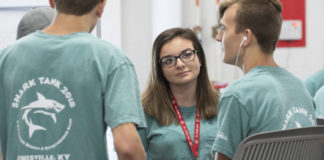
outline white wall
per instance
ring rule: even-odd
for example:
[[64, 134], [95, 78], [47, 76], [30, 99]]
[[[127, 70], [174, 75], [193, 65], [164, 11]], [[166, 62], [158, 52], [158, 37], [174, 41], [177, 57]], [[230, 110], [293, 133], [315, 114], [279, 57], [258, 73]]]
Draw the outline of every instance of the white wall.
[[27, 11], [31, 9], [29, 8], [9, 8], [3, 9], [5, 8], [0, 8], [0, 19], [2, 22], [2, 24], [0, 26], [0, 50], [6, 47], [16, 41], [17, 30], [17, 26], [18, 26], [20, 20]]
[[152, 5], [152, 0], [122, 0], [122, 32], [122, 48], [133, 62], [135, 66], [139, 81], [141, 91], [145, 88], [146, 81], [149, 73], [150, 63], [150, 57], [152, 42], [152, 9], [151, 11]]
[[311, 74], [324, 67], [324, 22], [321, 17], [324, 13], [324, 11], [321, 6], [324, 6], [324, 0], [306, 0], [306, 47], [298, 48], [278, 48], [275, 52], [275, 58], [281, 66], [286, 68], [294, 74], [301, 79], [304, 79]]
[[218, 51], [217, 53], [218, 48], [213, 37], [212, 36], [212, 27], [216, 25], [217, 25], [217, 16], [216, 11], [217, 13], [217, 8], [216, 1], [214, 0], [204, 0], [200, 2], [200, 13], [201, 17], [200, 21], [200, 25], [202, 28], [202, 40], [203, 38], [202, 45], [203, 45], [206, 56], [206, 62], [208, 66], [208, 72], [210, 79], [211, 79], [215, 80], [220, 74], [221, 55]]
[[173, 27], [181, 27], [182, 25], [181, 20], [182, 22], [182, 1], [180, 0], [153, 0], [152, 3], [152, 42], [154, 41], [159, 34], [165, 30], [170, 28]]
[[121, 1], [119, 0], [109, 0], [106, 4], [106, 6], [103, 14], [101, 20], [101, 35], [102, 39], [110, 42], [111, 43], [112, 43], [120, 48], [121, 48], [122, 40], [122, 14]]

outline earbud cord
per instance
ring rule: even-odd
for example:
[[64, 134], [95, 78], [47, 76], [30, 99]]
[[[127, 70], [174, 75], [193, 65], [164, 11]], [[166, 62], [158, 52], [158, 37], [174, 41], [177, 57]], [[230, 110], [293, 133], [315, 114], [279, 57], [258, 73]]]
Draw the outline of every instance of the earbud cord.
[[235, 65], [236, 67], [238, 62], [240, 50], [245, 40], [244, 38], [241, 42], [238, 50], [236, 60]]

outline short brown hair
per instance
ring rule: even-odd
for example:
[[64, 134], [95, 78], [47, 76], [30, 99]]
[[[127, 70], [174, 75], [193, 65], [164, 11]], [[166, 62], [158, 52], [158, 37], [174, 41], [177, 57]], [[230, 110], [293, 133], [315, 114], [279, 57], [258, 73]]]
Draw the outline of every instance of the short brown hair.
[[153, 46], [152, 54], [151, 71], [149, 76], [147, 88], [142, 95], [142, 99], [144, 111], [151, 116], [155, 118], [159, 125], [167, 125], [173, 122], [178, 123], [175, 112], [172, 107], [171, 98], [171, 93], [168, 82], [164, 76], [162, 70], [159, 60], [161, 50], [164, 45], [165, 44], [176, 38], [183, 38], [192, 41], [193, 46], [196, 51], [201, 64], [201, 68], [197, 80], [197, 102], [196, 106], [199, 110], [202, 118], [207, 119], [217, 116], [217, 111], [218, 101], [219, 95], [217, 91], [213, 89], [209, 80], [208, 76], [206, 63], [205, 56], [203, 49], [198, 39], [192, 30], [188, 29], [180, 28], [171, 28], [161, 33], [156, 39]]
[[226, 9], [232, 5], [238, 3], [239, 6], [236, 12], [236, 19], [235, 17], [236, 25], [236, 33], [240, 33], [246, 29], [250, 29], [256, 37], [259, 44], [263, 52], [268, 53], [273, 53], [274, 50], [278, 41], [281, 29], [282, 21], [281, 10], [282, 12], [282, 6], [278, 0], [226, 0], [221, 3], [219, 10], [220, 17], [222, 17]]
[[54, 0], [57, 11], [62, 13], [75, 15], [80, 16], [88, 13], [98, 4], [104, 0]]

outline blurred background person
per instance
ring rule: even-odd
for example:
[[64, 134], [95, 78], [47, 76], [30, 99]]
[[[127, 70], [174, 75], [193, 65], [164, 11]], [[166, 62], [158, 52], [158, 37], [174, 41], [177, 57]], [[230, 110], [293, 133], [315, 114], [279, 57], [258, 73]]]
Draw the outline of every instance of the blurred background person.
[[313, 97], [314, 97], [316, 93], [324, 84], [324, 69], [323, 69], [321, 70], [320, 70], [306, 78], [304, 82], [307, 89], [311, 95]]
[[[316, 108], [316, 118], [320, 119], [324, 119], [324, 86], [322, 86], [316, 93], [314, 97], [315, 104]], [[322, 120], [323, 121], [324, 123], [324, 120]], [[324, 125], [324, 124], [320, 124], [323, 125]]]
[[49, 7], [42, 7], [40, 8], [35, 8], [28, 11], [21, 19], [18, 25], [17, 30], [17, 34], [16, 39], [19, 39], [27, 35], [36, 31], [37, 30], [42, 30], [46, 27], [50, 25], [54, 19], [55, 15], [55, 10]]
[[[314, 98], [316, 110], [316, 118], [321, 119], [324, 119], [324, 69], [322, 69], [318, 71], [306, 78], [304, 82], [307, 89], [311, 96]], [[324, 121], [324, 120], [323, 120], [320, 122]]]

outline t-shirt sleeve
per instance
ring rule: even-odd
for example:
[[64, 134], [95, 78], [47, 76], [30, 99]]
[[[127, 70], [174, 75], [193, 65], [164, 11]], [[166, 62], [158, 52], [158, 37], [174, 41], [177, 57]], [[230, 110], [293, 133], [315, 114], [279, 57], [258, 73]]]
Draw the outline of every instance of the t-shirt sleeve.
[[228, 158], [232, 159], [234, 155], [235, 151], [239, 144], [248, 134], [249, 115], [245, 110], [244, 106], [238, 101], [238, 99], [233, 96], [229, 96], [221, 99], [220, 101], [218, 117], [217, 124], [218, 128], [218, 132], [215, 139], [214, 143], [212, 147], [212, 151], [213, 153], [217, 152], [227, 156]]
[[314, 98], [316, 109], [316, 118], [319, 118], [324, 119], [324, 86], [322, 86], [315, 95]]
[[143, 111], [142, 106], [138, 84], [136, 73], [133, 65], [129, 62], [125, 62], [113, 70], [108, 74], [107, 83], [107, 88], [104, 95], [105, 115], [105, 121], [112, 129], [121, 124], [126, 123], [133, 123], [139, 128], [146, 127], [146, 125]]

